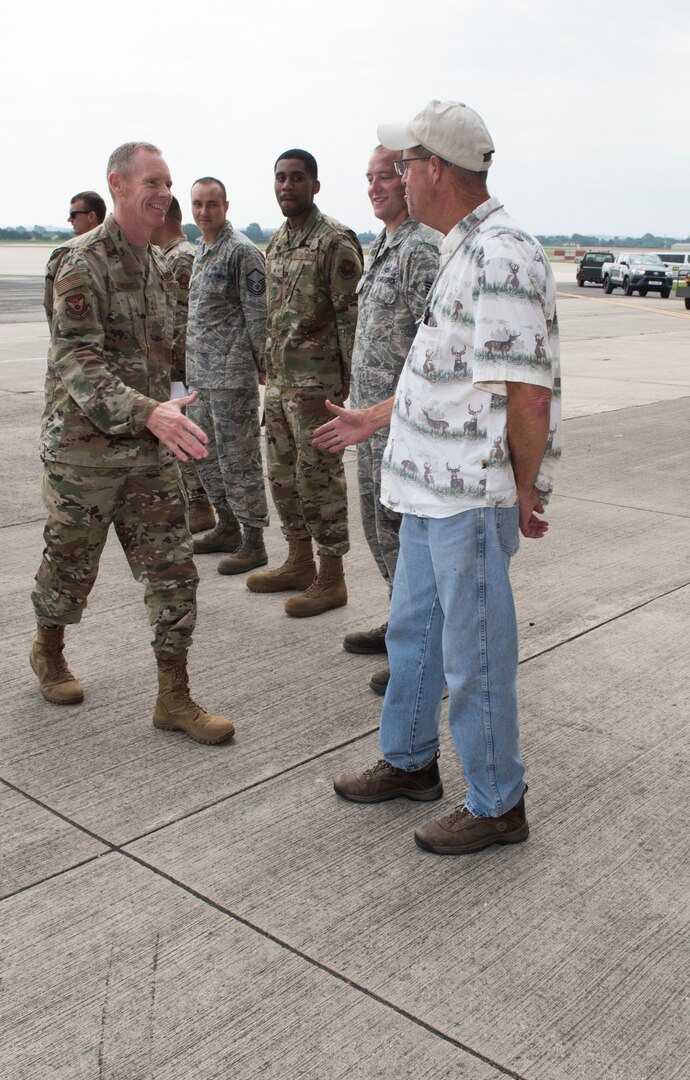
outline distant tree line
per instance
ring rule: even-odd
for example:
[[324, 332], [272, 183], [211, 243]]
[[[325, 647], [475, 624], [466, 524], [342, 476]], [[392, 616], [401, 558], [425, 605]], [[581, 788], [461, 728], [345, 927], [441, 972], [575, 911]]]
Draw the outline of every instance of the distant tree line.
[[667, 250], [675, 243], [690, 243], [690, 237], [677, 237], [659, 236], [647, 233], [640, 237], [616, 236], [607, 235], [603, 236], [582, 234], [560, 235], [537, 235], [538, 240], [545, 246], [552, 247], [572, 246], [583, 247], [602, 247], [609, 246], [617, 248], [656, 249]]
[[[555, 246], [600, 247], [610, 246], [619, 248], [658, 249], [667, 250], [675, 243], [690, 244], [690, 236], [684, 237], [659, 236], [649, 233], [639, 237], [584, 234], [575, 233], [570, 235], [560, 234], [546, 235], [538, 234], [539, 241], [545, 246], [551, 247]], [[73, 233], [70, 229], [48, 228], [38, 225], [28, 228], [22, 226], [12, 227], [0, 227], [0, 240], [16, 242], [21, 241], [39, 241], [45, 243], [58, 243], [71, 237]], [[273, 228], [263, 229], [258, 223], [253, 222], [240, 230], [256, 244], [265, 244], [277, 229]], [[202, 233], [196, 224], [183, 224], [183, 230], [188, 240], [195, 243]], [[368, 231], [357, 234], [361, 244], [371, 243], [375, 238], [375, 233]]]
[[21, 226], [13, 227], [0, 227], [0, 240], [11, 241], [28, 241], [57, 242], [73, 236], [72, 230], [55, 228], [49, 229], [36, 225], [29, 229]]
[[[72, 229], [48, 228], [36, 225], [31, 228], [26, 228], [22, 226], [12, 227], [0, 227], [0, 240], [15, 242], [25, 242], [36, 241], [46, 243], [57, 243], [73, 237]], [[275, 228], [264, 229], [255, 221], [240, 230], [256, 244], [266, 244], [276, 230]], [[196, 224], [191, 223], [182, 225], [187, 240], [193, 243], [197, 241], [201, 235], [201, 231]], [[375, 234], [369, 231], [358, 234], [358, 238], [362, 244], [371, 243], [375, 238]]]

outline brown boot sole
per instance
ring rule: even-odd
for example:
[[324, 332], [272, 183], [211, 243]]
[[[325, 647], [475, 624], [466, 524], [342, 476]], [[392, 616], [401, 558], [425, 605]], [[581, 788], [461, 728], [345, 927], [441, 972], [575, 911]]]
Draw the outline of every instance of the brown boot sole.
[[299, 618], [313, 617], [346, 605], [348, 601], [347, 595], [344, 599], [330, 603], [326, 606], [316, 608], [311, 610], [307, 609], [300, 610], [300, 609], [295, 610], [287, 608], [290, 601], [286, 602], [285, 610], [288, 615], [292, 617]]
[[527, 823], [519, 830], [515, 830], [510, 836], [494, 837], [478, 840], [473, 843], [456, 847], [438, 847], [426, 841], [415, 832], [415, 840], [418, 846], [424, 850], [440, 855], [459, 855], [475, 853], [494, 845], [501, 846], [523, 842], [529, 837], [529, 828]]
[[218, 553], [227, 554], [235, 553], [240, 545], [240, 541], [233, 545], [231, 542], [210, 546], [201, 545], [201, 547], [196, 540], [193, 543], [193, 555], [206, 554], [214, 554]]
[[266, 577], [257, 581], [248, 580], [246, 584], [249, 590], [256, 593], [277, 593], [287, 591], [297, 591], [302, 592], [309, 588], [316, 576], [315, 568], [313, 574], [309, 579], [305, 576], [301, 578], [296, 577], [282, 581], [268, 578], [270, 571], [266, 573]]
[[334, 789], [337, 794], [348, 801], [360, 803], [377, 803], [392, 800], [398, 798], [406, 798], [411, 801], [435, 801], [443, 797], [443, 786], [442, 782], [426, 791], [422, 790], [417, 792], [402, 788], [389, 791], [384, 794], [374, 795], [361, 795], [351, 794], [342, 789], [334, 782]]
[[268, 562], [268, 555], [262, 557], [258, 557], [249, 561], [249, 559], [245, 565], [223, 566], [223, 560], [218, 564], [217, 569], [220, 574], [225, 575], [232, 575], [246, 573], [256, 568], [266, 565]]
[[[84, 692], [76, 693], [72, 696], [67, 698], [63, 697], [51, 696], [50, 692], [44, 689], [39, 683], [39, 687], [44, 698], [51, 703], [58, 705], [72, 705], [82, 703], [84, 699]], [[33, 671], [38, 676], [32, 657], [30, 655], [30, 664]]]
[[153, 726], [159, 730], [173, 732], [181, 732], [185, 734], [195, 742], [206, 745], [218, 745], [229, 741], [233, 738], [235, 733], [234, 729], [229, 733], [218, 738], [214, 739], [204, 738], [193, 734], [182, 727], [171, 725], [165, 722], [157, 720], [154, 715], [153, 722]]

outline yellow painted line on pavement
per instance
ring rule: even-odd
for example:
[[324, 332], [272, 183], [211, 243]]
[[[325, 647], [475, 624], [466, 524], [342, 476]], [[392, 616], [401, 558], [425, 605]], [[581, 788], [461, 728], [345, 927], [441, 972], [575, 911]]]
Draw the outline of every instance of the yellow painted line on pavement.
[[562, 298], [573, 299], [602, 304], [627, 308], [633, 308], [647, 312], [655, 313], [672, 317], [678, 317], [684, 319], [690, 319], [690, 311], [684, 311], [680, 312], [666, 309], [656, 309], [640, 303], [631, 303], [620, 300], [613, 300], [601, 297], [581, 296], [578, 294], [561, 292], [557, 291], [557, 296]]

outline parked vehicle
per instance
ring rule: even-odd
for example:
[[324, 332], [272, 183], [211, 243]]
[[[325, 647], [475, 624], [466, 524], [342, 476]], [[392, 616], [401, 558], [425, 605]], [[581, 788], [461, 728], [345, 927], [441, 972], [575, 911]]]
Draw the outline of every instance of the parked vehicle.
[[623, 288], [626, 295], [631, 296], [636, 290], [640, 296], [645, 296], [649, 290], [659, 291], [662, 298], [670, 297], [674, 274], [667, 269], [657, 254], [644, 254], [621, 252], [612, 261], [604, 263], [601, 269], [602, 280], [605, 292], [609, 294], [617, 287]]
[[665, 264], [666, 268], [674, 273], [674, 277], [683, 278], [685, 272], [690, 270], [690, 252], [676, 251], [670, 252], [661, 252], [657, 253], [659, 257]]
[[690, 310], [690, 269], [685, 271], [684, 278], [680, 278], [676, 291], [676, 296], [680, 298], [684, 298], [685, 308]]
[[608, 261], [613, 261], [614, 257], [612, 252], [586, 251], [580, 261], [576, 274], [576, 279], [579, 286], [584, 287], [585, 282], [589, 282], [600, 285], [602, 284], [601, 269], [602, 265]]

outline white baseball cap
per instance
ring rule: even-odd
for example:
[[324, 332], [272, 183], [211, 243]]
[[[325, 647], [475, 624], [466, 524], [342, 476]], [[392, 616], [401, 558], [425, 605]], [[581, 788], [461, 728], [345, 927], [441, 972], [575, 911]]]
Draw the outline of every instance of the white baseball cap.
[[433, 100], [408, 123], [388, 124], [380, 125], [377, 130], [379, 142], [388, 149], [402, 151], [420, 145], [447, 161], [474, 172], [484, 172], [491, 166], [494, 149], [493, 142], [481, 117], [471, 108], [460, 102]]

